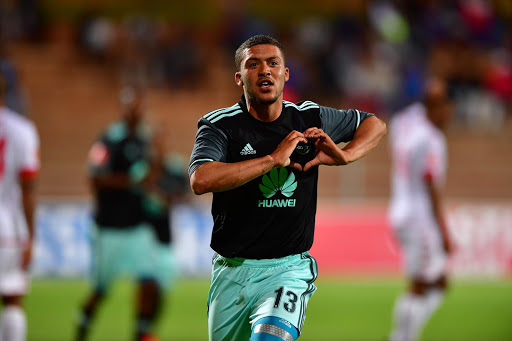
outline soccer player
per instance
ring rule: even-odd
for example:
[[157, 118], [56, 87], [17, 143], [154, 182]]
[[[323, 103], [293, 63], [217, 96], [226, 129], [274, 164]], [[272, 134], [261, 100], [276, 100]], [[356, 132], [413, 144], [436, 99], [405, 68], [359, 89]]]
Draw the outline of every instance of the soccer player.
[[23, 298], [28, 288], [28, 269], [32, 256], [32, 249], [34, 234], [34, 214], [36, 203], [36, 185], [39, 168], [39, 139], [34, 123], [5, 107], [5, 81], [0, 75], [0, 294], [2, 302], [2, 307], [0, 313], [0, 340], [21, 341], [26, 339], [27, 324], [23, 306]]
[[89, 154], [90, 179], [95, 200], [93, 260], [93, 288], [81, 310], [76, 339], [85, 340], [94, 314], [107, 293], [113, 281], [122, 275], [128, 275], [138, 280], [139, 287], [136, 307], [137, 323], [135, 340], [154, 340], [151, 330], [156, 301], [152, 299], [154, 292], [154, 283], [153, 279], [155, 260], [154, 248], [155, 238], [152, 228], [146, 223], [142, 205], [142, 201], [145, 182], [152, 170], [152, 153], [153, 147], [151, 131], [144, 119], [144, 97], [141, 89], [126, 87], [121, 90], [120, 99], [122, 110], [121, 119], [109, 125], [105, 132], [93, 145]]
[[156, 235], [156, 242], [153, 249], [156, 253], [156, 264], [154, 273], [151, 277], [146, 279], [147, 285], [151, 288], [145, 298], [149, 307], [148, 317], [155, 323], [160, 313], [165, 293], [170, 290], [175, 278], [175, 266], [172, 247], [172, 216], [171, 211], [174, 204], [179, 201], [185, 200], [190, 190], [187, 174], [180, 165], [176, 157], [168, 155], [159, 165], [155, 173], [155, 180], [148, 184], [144, 192], [143, 201], [143, 211], [145, 216], [145, 220], [152, 226]]
[[390, 124], [390, 139], [393, 163], [392, 174], [392, 195], [389, 211], [390, 223], [403, 252], [405, 271], [409, 280], [407, 292], [397, 299], [394, 310], [394, 326], [390, 337], [390, 341], [413, 341], [419, 338], [423, 327], [433, 313], [442, 302], [447, 283], [446, 268], [447, 256], [451, 249], [450, 239], [443, 216], [442, 201], [440, 190], [444, 180], [447, 162], [445, 137], [442, 132], [451, 115], [452, 106], [448, 96], [446, 85], [442, 80], [433, 78], [427, 84], [424, 99], [407, 107], [394, 116]]
[[[211, 246], [215, 252], [208, 303], [209, 340], [289, 341], [298, 339], [305, 319], [306, 305], [316, 289], [317, 265], [313, 257], [307, 252], [312, 246], [316, 214], [318, 165], [345, 165], [360, 159], [376, 146], [387, 130], [385, 124], [373, 114], [352, 110], [338, 110], [307, 101], [296, 104], [283, 100], [283, 89], [290, 75], [281, 43], [269, 36], [257, 35], [244, 42], [235, 53], [235, 83], [244, 90], [241, 100], [231, 107], [210, 112], [200, 119], [189, 166], [190, 181], [194, 194], [213, 192], [212, 213], [214, 221]], [[342, 150], [336, 145], [342, 142], [349, 142]]]

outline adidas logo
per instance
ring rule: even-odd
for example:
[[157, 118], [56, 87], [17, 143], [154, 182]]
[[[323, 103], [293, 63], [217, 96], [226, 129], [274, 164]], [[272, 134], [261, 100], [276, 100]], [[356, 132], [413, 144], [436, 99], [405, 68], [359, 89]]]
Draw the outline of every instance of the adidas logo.
[[256, 154], [256, 149], [255, 151], [249, 143], [246, 144], [246, 145], [240, 153], [242, 155]]

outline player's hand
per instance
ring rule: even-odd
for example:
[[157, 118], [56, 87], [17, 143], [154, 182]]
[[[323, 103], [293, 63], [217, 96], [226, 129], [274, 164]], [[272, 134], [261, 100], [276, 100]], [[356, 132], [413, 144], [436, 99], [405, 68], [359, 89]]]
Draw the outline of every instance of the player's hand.
[[345, 165], [349, 162], [346, 153], [338, 147], [330, 137], [321, 129], [314, 127], [307, 129], [304, 133], [305, 137], [313, 142], [317, 153], [315, 158], [307, 163], [304, 168], [304, 172], [315, 166], [322, 165]]
[[307, 143], [307, 140], [304, 136], [304, 134], [294, 130], [287, 135], [270, 155], [274, 159], [276, 166], [276, 168], [281, 167], [285, 167], [290, 166], [301, 171], [302, 171], [302, 166], [299, 164], [291, 160], [290, 157], [299, 142]]
[[28, 242], [24, 249], [22, 256], [22, 260], [21, 266], [23, 270], [27, 270], [31, 262], [32, 256], [32, 242]]

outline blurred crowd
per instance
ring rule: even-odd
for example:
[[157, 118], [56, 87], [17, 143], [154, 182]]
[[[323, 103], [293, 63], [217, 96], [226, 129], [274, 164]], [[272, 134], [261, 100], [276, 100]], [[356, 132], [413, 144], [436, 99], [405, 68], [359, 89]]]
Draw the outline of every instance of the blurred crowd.
[[[75, 23], [76, 43], [93, 61], [119, 66], [121, 80], [128, 82], [136, 81], [150, 87], [166, 87], [170, 89], [196, 90], [204, 81], [205, 71], [212, 66], [212, 54], [224, 56], [225, 65], [213, 64], [228, 71], [235, 69], [232, 59], [236, 47], [249, 36], [259, 32], [277, 37], [284, 43], [291, 72], [285, 95], [288, 100], [297, 101], [307, 98], [341, 108], [356, 107], [385, 117], [392, 115], [400, 107], [418, 98], [425, 76], [434, 74], [447, 79], [457, 108], [457, 123], [465, 126], [491, 130], [500, 128], [506, 119], [512, 117], [512, 3], [508, 0], [422, 0], [412, 1], [368, 0], [359, 2], [363, 4], [361, 11], [346, 13], [342, 11], [326, 16], [303, 16], [301, 20], [277, 20], [255, 13], [245, 2], [215, 1], [220, 12], [214, 24], [199, 25], [182, 20], [178, 22], [137, 13], [121, 19], [110, 17], [101, 12], [101, 7], [85, 10]], [[19, 1], [30, 14], [38, 12], [26, 5], [36, 1]], [[32, 19], [29, 29], [42, 21]], [[15, 16], [21, 21], [27, 14]]]

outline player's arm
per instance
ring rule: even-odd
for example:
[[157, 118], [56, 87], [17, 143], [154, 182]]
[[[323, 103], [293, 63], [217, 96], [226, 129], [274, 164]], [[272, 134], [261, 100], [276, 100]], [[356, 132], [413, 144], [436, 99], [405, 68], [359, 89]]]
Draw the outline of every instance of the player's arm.
[[32, 251], [35, 232], [36, 189], [36, 186], [40, 167], [39, 154], [39, 138], [36, 130], [33, 125], [29, 125], [23, 133], [22, 148], [19, 153], [23, 160], [19, 168], [18, 180], [20, 185], [22, 206], [27, 228], [28, 235], [28, 239], [23, 252], [22, 265], [23, 269], [27, 269], [32, 259]]
[[428, 191], [432, 207], [433, 213], [440, 231], [443, 241], [443, 246], [446, 253], [450, 253], [452, 250], [452, 246], [451, 239], [449, 235], [447, 227], [445, 222], [443, 210], [443, 203], [442, 196], [438, 187], [432, 177], [433, 176], [426, 175], [424, 178]]
[[266, 173], [275, 168], [288, 166], [301, 167], [289, 159], [298, 142], [307, 142], [303, 134], [299, 132], [295, 131], [289, 133], [271, 154], [259, 158], [233, 163], [227, 163], [227, 153], [228, 139], [222, 130], [213, 125], [206, 120], [202, 119], [199, 122], [194, 147], [190, 158], [189, 169], [190, 185], [194, 193], [199, 195], [209, 192], [219, 192], [224, 191], [238, 187]]
[[355, 161], [367, 155], [380, 141], [387, 131], [386, 124], [381, 120], [375, 116], [369, 116], [362, 121], [354, 132], [353, 137], [345, 147], [341, 148], [337, 145], [325, 131], [319, 128], [315, 127], [307, 129], [304, 133], [305, 137], [313, 141], [318, 155], [304, 166], [304, 171], [308, 170], [312, 167], [320, 165], [345, 165]]
[[[148, 167], [146, 176], [142, 179], [147, 190], [151, 190], [155, 187], [158, 187], [158, 181], [163, 175], [164, 168], [165, 148], [165, 135], [161, 129], [161, 125], [155, 125], [152, 129], [152, 134], [149, 145], [150, 149], [148, 155]], [[131, 168], [129, 172], [132, 172]]]
[[37, 179], [36, 172], [33, 172], [30, 176], [26, 175], [20, 175], [20, 183], [22, 198], [23, 209], [26, 221], [28, 233], [28, 239], [26, 247], [23, 255], [22, 266], [25, 269], [27, 269], [30, 263], [32, 256], [32, 248], [35, 228], [34, 227], [34, 221], [36, 205], [36, 185]]
[[271, 154], [259, 158], [233, 163], [229, 163], [214, 161], [205, 162], [194, 171], [190, 177], [191, 187], [194, 193], [199, 195], [209, 192], [220, 192], [236, 188], [256, 178], [265, 174], [275, 168], [290, 166], [301, 169], [301, 166], [290, 160], [290, 156], [295, 148], [298, 142], [307, 142], [303, 134], [297, 131], [293, 131], [288, 134]]
[[443, 246], [446, 252], [450, 253], [452, 249], [452, 245], [444, 216], [443, 208], [444, 206], [441, 193], [441, 188], [444, 181], [446, 166], [446, 150], [443, 142], [441, 143], [436, 139], [431, 138], [423, 143], [424, 149], [422, 149], [425, 154], [422, 159], [424, 160], [423, 180], [431, 203], [432, 213], [436, 220], [442, 238]]

